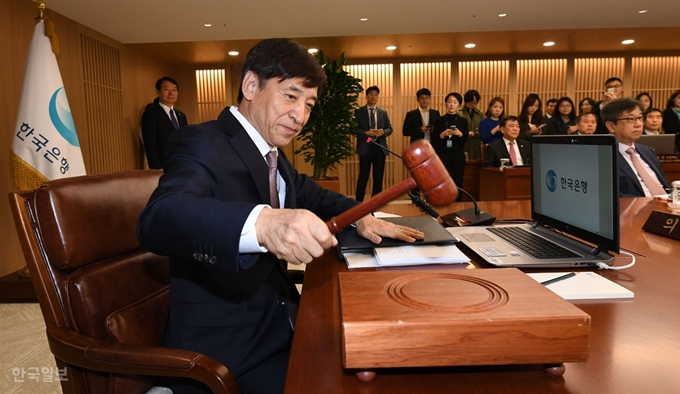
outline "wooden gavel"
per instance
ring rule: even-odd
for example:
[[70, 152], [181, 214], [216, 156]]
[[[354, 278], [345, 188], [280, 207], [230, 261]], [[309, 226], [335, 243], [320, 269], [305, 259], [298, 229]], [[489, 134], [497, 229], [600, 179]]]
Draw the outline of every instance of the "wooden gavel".
[[418, 186], [425, 195], [427, 202], [435, 206], [443, 206], [451, 203], [458, 197], [458, 189], [448, 172], [428, 141], [421, 139], [410, 145], [403, 153], [403, 162], [410, 171], [411, 177], [389, 188], [374, 196], [369, 200], [353, 207], [339, 215], [332, 218], [326, 223], [331, 233], [336, 233], [394, 199]]

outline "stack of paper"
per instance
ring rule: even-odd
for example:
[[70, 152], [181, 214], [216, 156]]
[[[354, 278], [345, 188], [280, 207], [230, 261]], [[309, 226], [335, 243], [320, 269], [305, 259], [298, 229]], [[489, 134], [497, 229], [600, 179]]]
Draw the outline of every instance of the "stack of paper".
[[343, 254], [349, 269], [394, 266], [424, 265], [427, 264], [449, 264], [466, 263], [470, 261], [456, 246], [457, 245], [421, 245], [420, 246], [408, 245], [393, 247], [374, 248], [374, 253], [345, 253]]
[[[620, 285], [594, 272], [577, 272], [574, 276], [546, 285], [546, 287], [558, 295], [567, 300], [592, 299], [609, 299], [634, 298], [634, 293]], [[565, 275], [568, 272], [553, 272], [549, 273], [531, 273], [527, 275], [540, 283]]]

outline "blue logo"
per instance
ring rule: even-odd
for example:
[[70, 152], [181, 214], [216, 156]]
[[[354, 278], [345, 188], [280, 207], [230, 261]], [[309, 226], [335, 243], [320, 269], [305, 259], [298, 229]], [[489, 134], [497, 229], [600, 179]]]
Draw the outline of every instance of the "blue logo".
[[557, 188], [557, 178], [556, 174], [553, 170], [549, 170], [546, 175], [546, 185], [548, 189], [550, 192], [554, 192]]
[[50, 100], [49, 105], [49, 115], [52, 122], [56, 129], [67, 142], [76, 147], [79, 147], [79, 143], [70, 109], [65, 92], [61, 86], [60, 88], [55, 91]]

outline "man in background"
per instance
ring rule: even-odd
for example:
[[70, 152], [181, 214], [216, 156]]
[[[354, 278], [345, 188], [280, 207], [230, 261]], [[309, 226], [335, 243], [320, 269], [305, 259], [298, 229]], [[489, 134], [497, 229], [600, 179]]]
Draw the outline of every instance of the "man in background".
[[666, 179], [657, 156], [651, 148], [635, 143], [642, 134], [643, 126], [642, 106], [638, 101], [630, 98], [617, 98], [609, 101], [602, 109], [601, 116], [609, 132], [615, 136], [618, 142], [620, 156], [618, 162], [619, 192], [620, 197], [648, 197], [667, 194], [670, 186]]
[[546, 102], [545, 111], [545, 116], [544, 116], [542, 124], [544, 124], [548, 123], [549, 119], [552, 118], [555, 110], [558, 99], [556, 98], [551, 98]]
[[595, 133], [597, 126], [597, 117], [593, 114], [589, 112], [579, 114], [576, 118], [577, 134], [582, 135], [591, 135]]
[[477, 107], [481, 97], [478, 91], [471, 89], [466, 92], [463, 97], [464, 102], [464, 106], [459, 109], [457, 114], [467, 120], [469, 128], [468, 134], [468, 139], [466, 142], [465, 150], [468, 154], [468, 159], [476, 159], [481, 157], [481, 142], [479, 132], [479, 124], [484, 117], [482, 112]]
[[420, 139], [424, 139], [430, 142], [431, 138], [430, 131], [435, 120], [441, 116], [438, 110], [430, 109], [431, 95], [431, 91], [427, 88], [420, 88], [416, 94], [419, 107], [406, 113], [402, 130], [404, 135], [410, 137], [410, 144]]
[[155, 85], [157, 96], [153, 103], [148, 104], [142, 116], [141, 127], [143, 141], [149, 168], [154, 169], [163, 169], [165, 162], [165, 147], [169, 137], [174, 131], [188, 124], [186, 115], [173, 107], [179, 95], [177, 82], [172, 77], [165, 76], [156, 81]]
[[496, 141], [489, 144], [486, 150], [484, 165], [487, 166], [500, 167], [502, 158], [509, 158], [512, 166], [530, 165], [530, 146], [528, 141], [517, 139], [520, 132], [519, 118], [515, 116], [506, 116], [499, 122], [500, 129], [503, 135], [502, 139]]
[[623, 81], [617, 77], [610, 77], [604, 82], [605, 89], [603, 93], [602, 100], [597, 102], [591, 111], [593, 113], [598, 117], [598, 126], [595, 134], [608, 134], [609, 131], [602, 117], [601, 112], [607, 103], [615, 99], [623, 97]]
[[377, 107], [380, 90], [377, 86], [372, 86], [366, 89], [367, 104], [355, 110], [354, 116], [358, 126], [356, 133], [357, 139], [356, 153], [359, 154], [359, 175], [356, 188], [356, 201], [363, 201], [372, 166], [373, 168], [373, 175], [372, 196], [381, 192], [387, 151], [380, 146], [388, 148], [386, 137], [392, 134], [392, 127], [387, 113], [384, 109]]
[[649, 135], [657, 135], [662, 134], [661, 128], [663, 121], [663, 113], [660, 109], [656, 108], [649, 108], [643, 113], [644, 121], [644, 134]]

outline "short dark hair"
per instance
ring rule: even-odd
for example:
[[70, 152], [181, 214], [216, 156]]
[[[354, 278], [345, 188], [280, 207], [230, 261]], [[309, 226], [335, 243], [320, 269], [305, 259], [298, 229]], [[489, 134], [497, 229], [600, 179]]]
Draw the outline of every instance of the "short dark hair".
[[604, 84], [605, 86], [613, 82], [617, 81], [623, 85], [623, 81], [620, 78], [616, 77], [611, 77], [607, 79]]
[[677, 90], [672, 93], [667, 102], [666, 110], [667, 109], [671, 109], [675, 106], [674, 101], [677, 96], [680, 95], [680, 90]]
[[504, 100], [500, 97], [496, 96], [491, 99], [485, 113], [485, 117], [491, 117], [491, 112], [490, 110], [493, 105], [497, 102], [502, 104], [503, 106], [503, 110], [500, 116], [501, 119], [504, 118], [505, 112], [505, 104]]
[[249, 51], [244, 62], [239, 89], [238, 102], [242, 101], [243, 97], [242, 84], [246, 74], [251, 71], [258, 77], [260, 86], [263, 87], [270, 79], [277, 78], [281, 81], [294, 78], [303, 78], [303, 86], [307, 88], [318, 88], [318, 96], [322, 95], [322, 89], [326, 81], [326, 75], [316, 58], [312, 55], [301, 45], [295, 41], [287, 38], [274, 38], [262, 40]]
[[518, 123], [520, 122], [518, 117], [513, 115], [509, 115], [507, 116], [502, 118], [499, 124], [500, 127], [505, 127], [508, 122], [511, 121], [517, 121]]
[[371, 91], [375, 91], [378, 94], [380, 94], [380, 89], [376, 86], [374, 85], [369, 87], [365, 90], [365, 94], [368, 95]]
[[546, 101], [546, 106], [550, 104], [551, 103], [557, 103], [558, 99], [556, 98], [551, 98]]
[[473, 89], [469, 89], [464, 95], [464, 101], [465, 103], [472, 102], [476, 100], [479, 102], [481, 99], [481, 97], [478, 91]]
[[578, 123], [582, 120], [581, 119], [587, 116], [591, 116], [595, 117], [596, 122], [597, 121], [597, 117], [594, 113], [590, 112], [583, 112], [585, 113], [580, 113], [580, 114], [576, 116], [576, 123]]
[[448, 94], [447, 95], [445, 98], [444, 103], [447, 103], [449, 98], [452, 96], [456, 98], [458, 100], [459, 104], [459, 105], [463, 102], [462, 100], [462, 96], [460, 93], [456, 92], [452, 92]]
[[168, 76], [164, 76], [162, 77], [156, 81], [155, 85], [155, 89], [159, 91], [160, 91], [161, 87], [163, 82], [166, 81], [173, 83], [176, 87], [179, 92], [179, 88], [178, 84], [174, 78]]
[[431, 96], [431, 91], [427, 88], [422, 88], [418, 90], [416, 94], [416, 98], [418, 99], [422, 96], [424, 95], [432, 97]]
[[650, 113], [654, 112], [658, 112], [658, 113], [663, 115], [663, 111], [662, 110], [658, 108], [654, 108], [650, 107], [650, 108], [643, 112], [643, 116], [645, 120]]
[[635, 110], [633, 109], [638, 108], [642, 111], [642, 107], [639, 101], [631, 98], [617, 98], [619, 99], [614, 99], [606, 103], [602, 109], [600, 114], [602, 122], [606, 124], [607, 121], [611, 122], [616, 123], [618, 119], [623, 112]]

